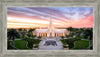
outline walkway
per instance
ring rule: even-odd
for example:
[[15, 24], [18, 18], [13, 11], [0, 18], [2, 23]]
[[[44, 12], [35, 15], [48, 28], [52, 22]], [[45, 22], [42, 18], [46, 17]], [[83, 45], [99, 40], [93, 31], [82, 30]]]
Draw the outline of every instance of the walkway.
[[[63, 49], [61, 41], [59, 41], [59, 38], [46, 38], [42, 39], [42, 40], [39, 45], [39, 50], [62, 50]], [[47, 46], [45, 45], [46, 41], [55, 41], [57, 45], [56, 46], [50, 45]]]

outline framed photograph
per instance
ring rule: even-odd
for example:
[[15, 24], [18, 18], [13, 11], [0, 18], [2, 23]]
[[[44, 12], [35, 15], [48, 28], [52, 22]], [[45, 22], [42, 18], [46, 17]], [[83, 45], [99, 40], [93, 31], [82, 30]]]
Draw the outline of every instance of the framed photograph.
[[100, 50], [99, 45], [99, 23], [99, 3], [98, 1], [88, 0], [83, 1], [81, 0], [62, 0], [64, 1], [58, 0], [54, 0], [56, 1], [50, 0], [42, 0], [44, 1], [36, 0], [28, 0], [30, 1], [24, 0], [19, 0], [21, 1], [15, 0], [6, 0], [8, 1], [3, 0], [5, 1], [0, 1], [0, 23], [0, 57], [22, 57], [48, 57], [68, 57], [66, 56], [73, 57], [81, 56], [83, 57], [87, 56], [88, 57], [99, 57]]

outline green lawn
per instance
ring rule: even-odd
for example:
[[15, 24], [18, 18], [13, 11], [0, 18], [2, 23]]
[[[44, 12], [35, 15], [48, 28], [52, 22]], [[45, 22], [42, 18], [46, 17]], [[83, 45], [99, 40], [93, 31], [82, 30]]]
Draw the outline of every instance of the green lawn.
[[[30, 49], [26, 47], [27, 45], [27, 41], [21, 40], [15, 40], [15, 47], [22, 50], [25, 49]], [[13, 42], [12, 41], [12, 43], [13, 43]]]
[[72, 38], [70, 39], [63, 39], [59, 40], [64, 44], [62, 45], [67, 45], [68, 44], [69, 45], [69, 49], [72, 49], [74, 46], [74, 42], [82, 39], [76, 38]]
[[74, 48], [72, 49], [86, 49], [89, 45], [89, 41], [83, 40], [78, 40], [80, 41], [76, 41], [74, 44]]

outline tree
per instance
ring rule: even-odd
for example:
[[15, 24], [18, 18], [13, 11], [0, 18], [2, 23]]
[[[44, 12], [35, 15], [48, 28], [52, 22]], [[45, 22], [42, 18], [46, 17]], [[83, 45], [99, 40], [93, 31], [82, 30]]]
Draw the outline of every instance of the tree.
[[30, 29], [28, 32], [32, 33], [32, 31], [36, 30], [34, 29]]
[[37, 36], [35, 35], [32, 36], [33, 38]]
[[24, 28], [23, 31], [27, 32], [26, 28], [25, 30]]
[[71, 27], [67, 28], [67, 30], [72, 31], [73, 29], [74, 28]]
[[7, 32], [8, 40], [13, 40], [13, 45], [15, 48], [15, 37], [18, 37], [19, 39], [19, 33], [15, 30], [17, 29], [11, 29]]
[[61, 36], [62, 40], [64, 37], [65, 36]]
[[20, 28], [19, 30], [18, 28], [19, 35], [20, 33], [21, 38], [24, 38], [27, 32], [27, 30], [25, 29]]
[[[37, 39], [25, 38], [24, 40], [28, 42], [27, 47], [28, 45], [28, 48], [32, 49], [34, 44], [37, 45], [39, 44], [41, 40]], [[38, 48], [38, 47], [37, 46], [37, 48]]]
[[33, 48], [34, 40], [29, 38], [25, 38], [25, 39], [28, 43], [27, 46], [32, 49]]
[[38, 38], [41, 38], [41, 36], [38, 36]]
[[27, 35], [28, 37], [32, 37], [32, 36], [29, 32]]
[[18, 32], [21, 32], [22, 30], [22, 28], [18, 29]]
[[89, 39], [89, 48], [90, 50], [90, 46], [93, 44], [91, 44], [93, 37], [93, 29], [91, 28], [89, 28], [85, 30], [84, 35], [85, 33], [84, 37]]
[[[31, 29], [29, 30], [27, 35], [30, 37], [34, 36], [33, 35], [33, 33], [32, 32], [36, 29]], [[29, 36], [29, 34], [30, 34], [30, 35]]]
[[66, 35], [66, 37], [69, 37], [69, 35]]
[[25, 31], [22, 31], [21, 34], [23, 37], [27, 34], [26, 33]]
[[88, 34], [89, 32], [89, 38], [88, 36], [89, 40], [89, 50], [91, 46], [91, 42], [93, 38], [93, 29], [91, 29], [93, 28], [89, 29]]
[[7, 39], [7, 49], [14, 49], [11, 45], [11, 41]]

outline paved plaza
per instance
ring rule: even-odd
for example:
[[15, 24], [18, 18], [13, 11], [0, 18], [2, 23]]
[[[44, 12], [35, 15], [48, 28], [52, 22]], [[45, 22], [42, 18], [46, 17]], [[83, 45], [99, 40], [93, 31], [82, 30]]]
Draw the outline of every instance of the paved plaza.
[[[42, 41], [40, 42], [40, 44], [39, 44], [39, 50], [62, 50], [63, 49], [63, 46], [62, 45], [63, 45], [59, 39], [59, 38], [42, 38]], [[51, 42], [51, 44], [48, 43], [47, 45], [45, 45], [46, 44], [46, 42]], [[56, 43], [56, 45], [53, 45], [54, 43], [53, 42], [55, 42]], [[52, 41], [54, 41], [52, 42]], [[49, 44], [49, 45], [48, 44]]]

